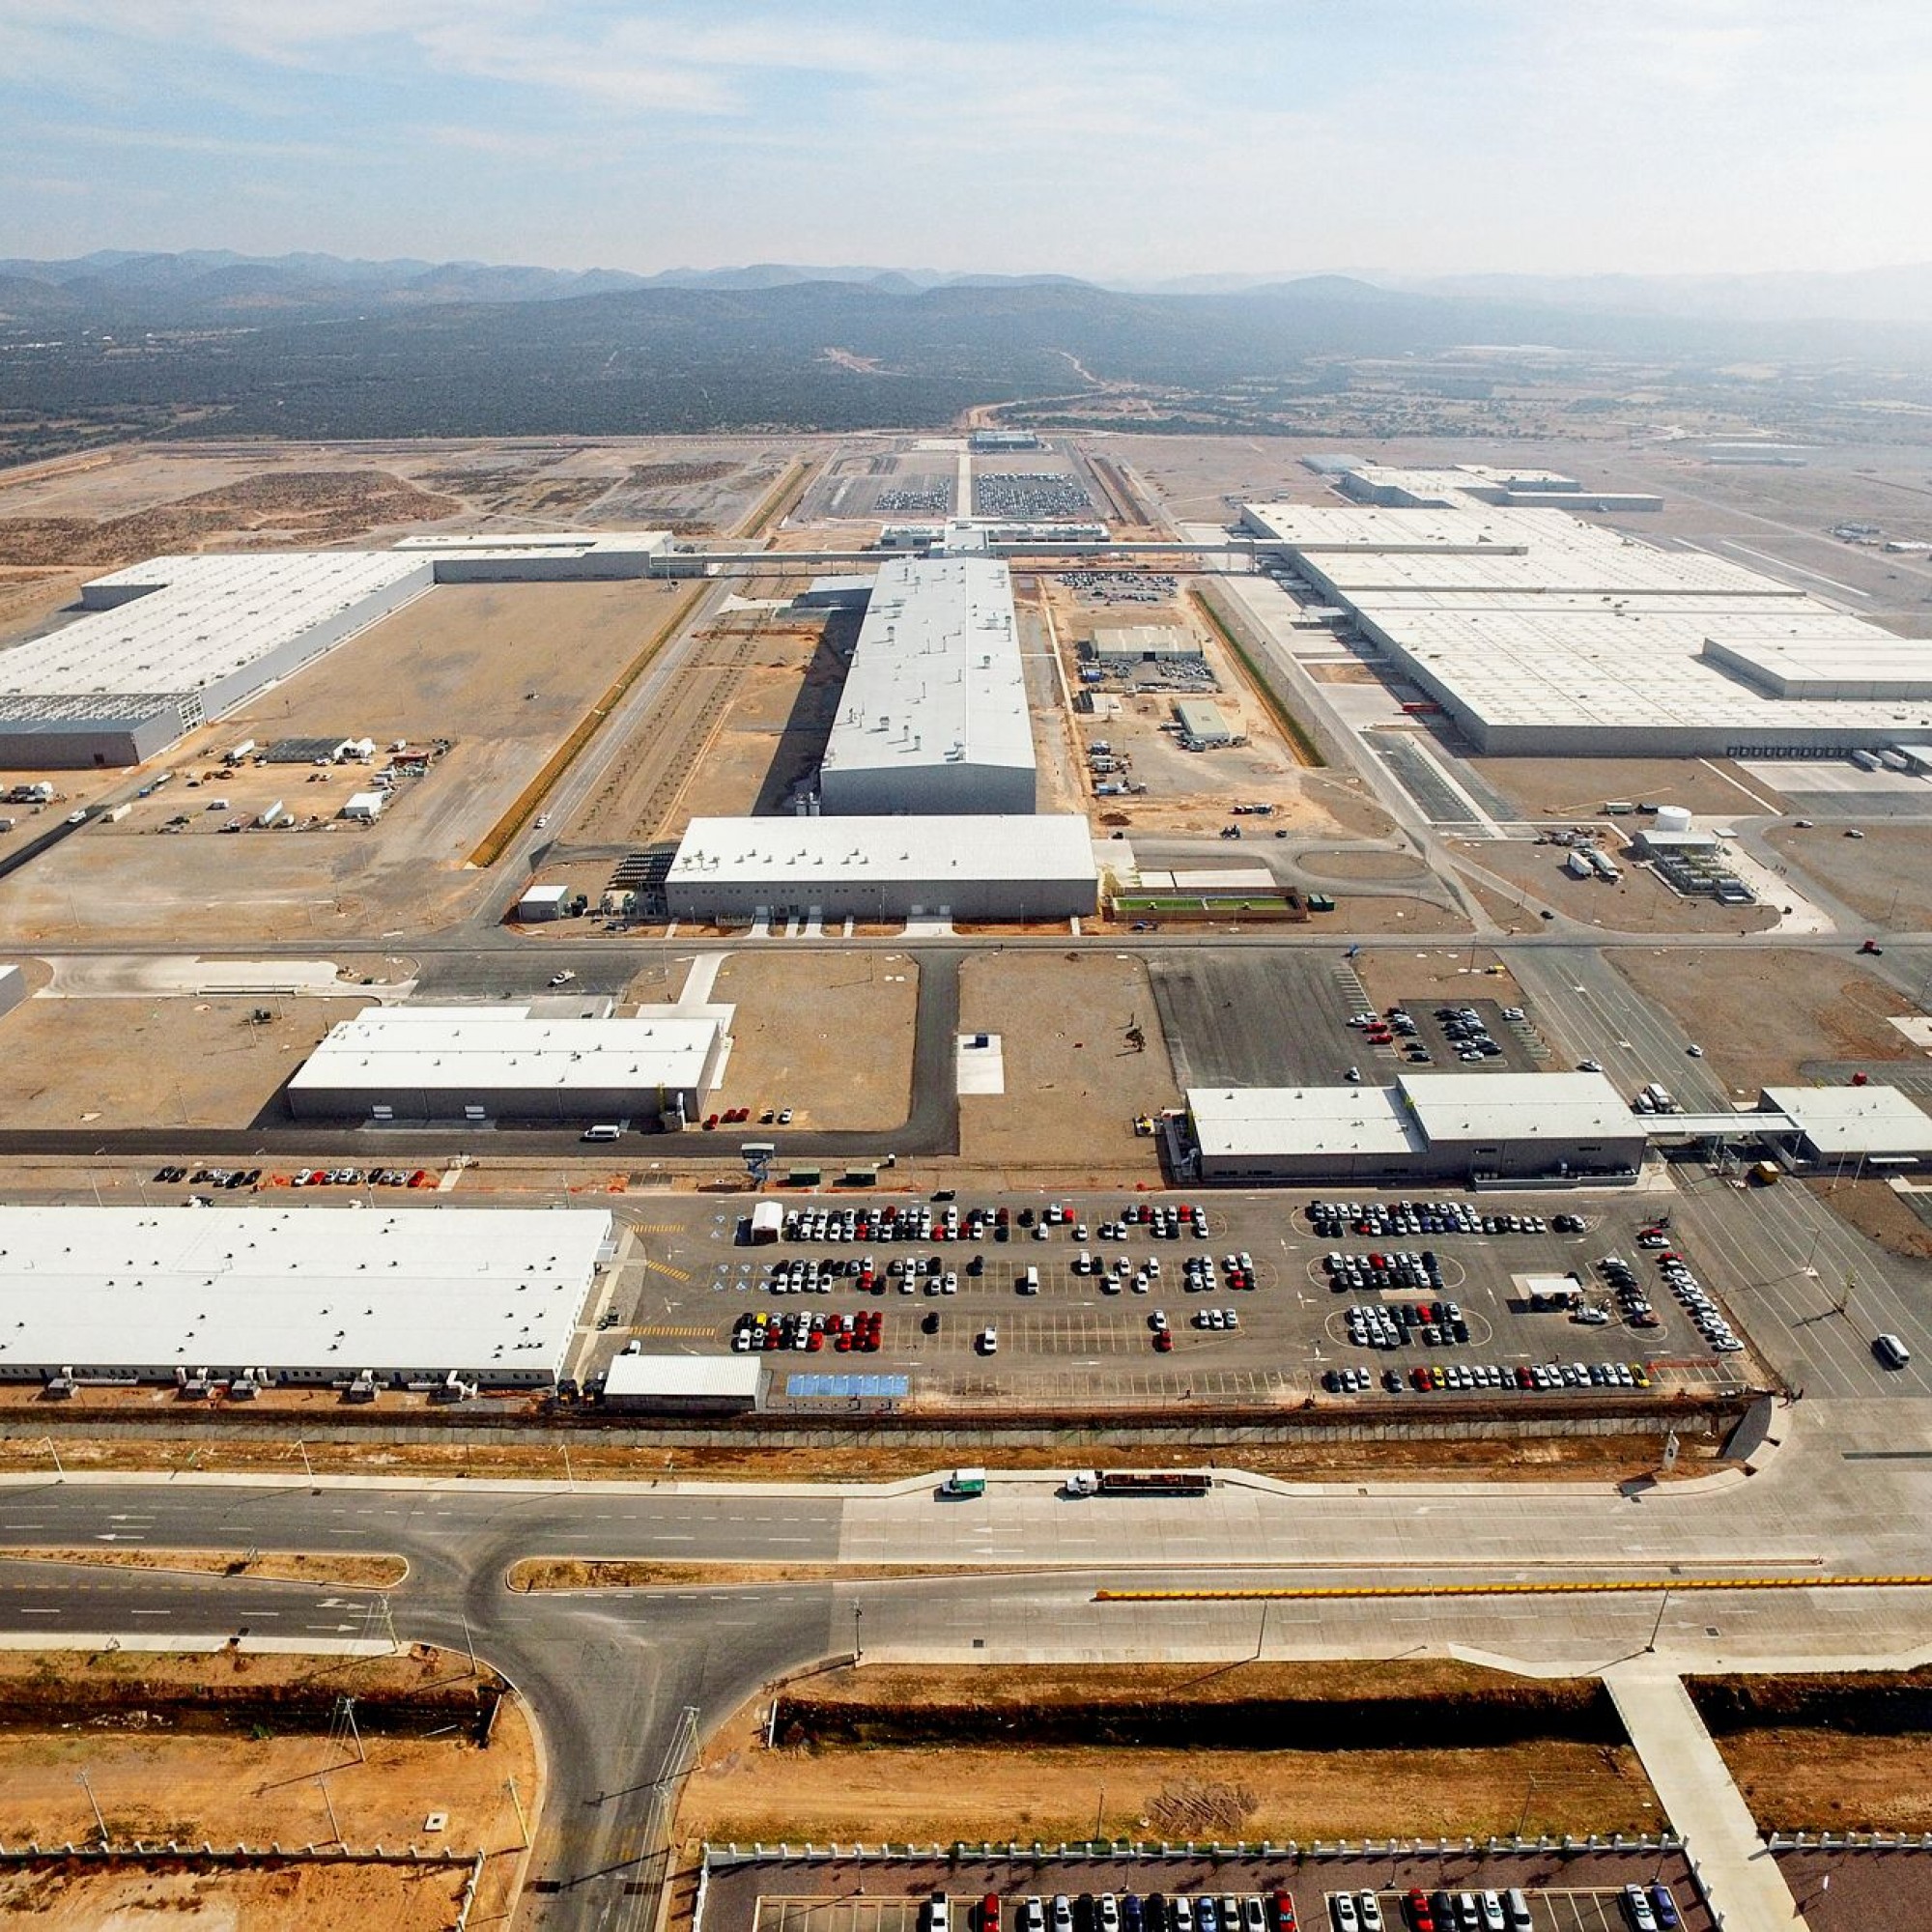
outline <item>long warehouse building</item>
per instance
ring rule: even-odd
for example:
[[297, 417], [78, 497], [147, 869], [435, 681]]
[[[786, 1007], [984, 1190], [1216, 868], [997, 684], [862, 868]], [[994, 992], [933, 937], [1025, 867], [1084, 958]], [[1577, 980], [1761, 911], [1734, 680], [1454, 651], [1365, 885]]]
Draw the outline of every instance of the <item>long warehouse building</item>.
[[698, 922], [806, 918], [878, 920], [925, 917], [975, 920], [1045, 920], [1093, 915], [1097, 906], [1098, 871], [1087, 820], [1073, 813], [1021, 816], [701, 818], [692, 820], [669, 869], [665, 892], [671, 918]]
[[820, 810], [828, 816], [1032, 814], [1037, 801], [1036, 760], [1009, 575], [1005, 563], [985, 557], [902, 558], [882, 564], [871, 592], [819, 773]]
[[318, 1208], [218, 1208], [197, 1211], [81, 1207], [0, 1207], [0, 1379], [325, 1385], [369, 1378], [378, 1384], [433, 1386], [452, 1376], [483, 1387], [547, 1387], [559, 1378], [612, 1241], [613, 1218], [606, 1209], [417, 1209], [354, 1212]]
[[633, 1017], [554, 1015], [526, 1007], [396, 1007], [369, 1009], [332, 1027], [286, 1089], [294, 1118], [392, 1122], [452, 1121], [577, 1123], [686, 1121], [700, 1113], [700, 1100], [718, 1083], [731, 1044], [726, 1026], [731, 1009], [650, 1009]]
[[1452, 470], [1432, 498], [1424, 489], [1434, 472], [1406, 473], [1394, 507], [1248, 503], [1240, 525], [1309, 587], [1317, 606], [1341, 609], [1355, 634], [1386, 654], [1392, 668], [1441, 704], [1478, 752], [1538, 755], [1826, 755], [1923, 735], [1932, 725], [1932, 641], [1901, 639], [1739, 563], [1699, 551], [1666, 550], [1555, 509], [1481, 501]]

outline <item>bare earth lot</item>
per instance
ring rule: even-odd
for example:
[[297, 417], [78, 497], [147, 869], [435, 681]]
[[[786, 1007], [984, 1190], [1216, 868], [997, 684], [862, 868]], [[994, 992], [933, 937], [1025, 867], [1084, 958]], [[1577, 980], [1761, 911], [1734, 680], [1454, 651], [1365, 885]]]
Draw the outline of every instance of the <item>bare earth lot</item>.
[[1800, 829], [1789, 824], [1771, 829], [1768, 840], [1802, 872], [1814, 875], [1831, 893], [1867, 919], [1900, 931], [1922, 930], [1932, 925], [1932, 838], [1924, 826], [1889, 824], [1875, 820], [1863, 826], [1863, 839], [1846, 840], [1835, 828]]
[[[161, 999], [157, 1000], [31, 998], [0, 1021], [0, 1116], [17, 1127], [146, 1127], [160, 1123], [195, 1126], [238, 1126], [252, 1122], [330, 1027], [368, 1004], [357, 1000]], [[248, 1016], [260, 1009], [274, 1013], [270, 1023], [252, 1026]]]
[[1786, 810], [1782, 799], [1725, 760], [1679, 759], [1596, 759], [1576, 760], [1476, 756], [1468, 760], [1471, 769], [1490, 786], [1517, 804], [1523, 817], [1573, 823], [1597, 818], [1607, 801], [1683, 805], [1700, 816], [1752, 816]]
[[[510, 1697], [501, 1708], [487, 1750], [459, 1736], [413, 1740], [364, 1730], [365, 1763], [323, 1735], [259, 1736], [87, 1724], [51, 1729], [0, 1729], [0, 1842], [83, 1843], [97, 1835], [93, 1814], [77, 1775], [84, 1768], [115, 1841], [327, 1844], [336, 1836], [327, 1804], [348, 1843], [488, 1851], [478, 1922], [501, 1917], [515, 1895], [523, 1836], [505, 1785], [513, 1777], [532, 1816], [539, 1788], [535, 1742], [520, 1704]], [[326, 1868], [239, 1875], [56, 1869], [10, 1873], [0, 1884], [0, 1921], [26, 1919], [43, 1927], [80, 1929], [146, 1923], [269, 1932], [356, 1932], [373, 1925], [424, 1932], [451, 1923], [466, 1869]], [[185, 1689], [240, 1678], [253, 1690], [321, 1679], [360, 1694], [374, 1682], [416, 1683], [450, 1667], [412, 1657], [358, 1662], [310, 1657], [270, 1658], [230, 1653], [172, 1658], [120, 1653], [12, 1653], [0, 1665], [0, 1680], [39, 1685], [57, 1679], [126, 1678]], [[434, 1810], [448, 1814], [440, 1833], [424, 1829]]]
[[1813, 1725], [1755, 1728], [1746, 1733], [1717, 1736], [1716, 1743], [1756, 1821], [1765, 1830], [1922, 1832], [1932, 1828], [1932, 1735], [1915, 1731], [1891, 1736], [1833, 1731]]
[[[1143, 962], [1097, 954], [978, 953], [961, 970], [961, 1031], [997, 1033], [1002, 1038], [1005, 1094], [960, 1097], [961, 1158], [990, 1168], [1009, 1161], [1031, 1166], [1064, 1159], [1066, 1148], [1078, 1148], [1099, 1170], [1158, 1173], [1154, 1142], [1134, 1135], [1132, 1118], [1179, 1101]], [[1136, 1019], [1146, 1035], [1146, 1051], [1133, 1052], [1124, 1032]]]
[[763, 1108], [792, 1108], [794, 1128], [890, 1128], [905, 1121], [910, 1104], [911, 1044], [919, 968], [909, 955], [791, 952], [733, 953], [719, 970], [711, 998], [735, 1005], [734, 1044], [723, 1086], [709, 1097], [708, 1108], [750, 1107], [754, 1124]]
[[1910, 1044], [1886, 1019], [1907, 1006], [1897, 991], [1845, 960], [1819, 953], [1620, 951], [1607, 955], [1640, 994], [1666, 1009], [1693, 1037], [1705, 1044], [1712, 1065], [1730, 1088], [1748, 1089], [1800, 1082], [1804, 1063], [1821, 1060], [1904, 1060], [1918, 1057]]
[[[1533, 1774], [1529, 1830], [1577, 1833], [1655, 1830], [1661, 1813], [1629, 1747], [1543, 1735], [1520, 1744], [1463, 1750], [1165, 1748], [1139, 1746], [1052, 1747], [1029, 1739], [1006, 1747], [938, 1741], [928, 1747], [797, 1744], [765, 1749], [762, 1706], [745, 1709], [719, 1732], [687, 1788], [677, 1830], [684, 1839], [764, 1840], [1122, 1838], [1303, 1839], [1405, 1833], [1483, 1835], [1516, 1830]], [[1211, 1670], [1154, 1666], [1142, 1673], [1091, 1669], [878, 1669], [838, 1672], [808, 1687], [810, 1697], [932, 1714], [943, 1732], [946, 1706], [1015, 1708], [1024, 1733], [1024, 1710], [1068, 1703], [1201, 1705], [1205, 1720], [1215, 1706], [1272, 1696], [1325, 1698], [1378, 1694], [1364, 1681], [1387, 1667], [1422, 1697], [1508, 1682], [1444, 1660], [1414, 1659], [1393, 1666], [1340, 1664], [1246, 1665]]]

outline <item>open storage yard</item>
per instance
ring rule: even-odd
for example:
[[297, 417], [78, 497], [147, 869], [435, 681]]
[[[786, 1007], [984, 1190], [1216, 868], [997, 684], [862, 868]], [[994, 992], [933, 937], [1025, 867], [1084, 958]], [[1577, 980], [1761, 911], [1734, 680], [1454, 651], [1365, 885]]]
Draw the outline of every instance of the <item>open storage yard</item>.
[[1566, 871], [1567, 847], [1525, 840], [1467, 842], [1463, 848], [1471, 866], [1503, 880], [1527, 902], [1516, 923], [1528, 930], [1541, 907], [1548, 906], [1579, 923], [1631, 932], [1735, 932], [1765, 929], [1777, 924], [1778, 911], [1771, 905], [1725, 906], [1711, 897], [1679, 895], [1611, 837], [1603, 837], [1598, 845], [1623, 873], [1614, 883], [1596, 876], [1577, 878]]
[[1815, 877], [1821, 886], [1868, 920], [1899, 931], [1922, 930], [1932, 925], [1932, 840], [1923, 823], [1896, 824], [1874, 821], [1861, 824], [1862, 839], [1845, 839], [1837, 823], [1807, 828], [1786, 823], [1770, 829], [1768, 839], [1801, 875]]
[[[184, 776], [112, 824], [95, 822], [0, 884], [0, 916], [20, 939], [169, 938], [180, 931], [183, 904], [198, 907], [197, 937], [211, 943], [387, 931], [406, 920], [416, 931], [457, 912], [484, 884], [462, 867], [490, 825], [670, 612], [686, 585], [638, 582], [439, 586], [168, 754], [166, 765]], [[314, 766], [249, 764], [235, 772], [219, 768], [223, 749], [301, 737], [451, 745], [418, 779], [403, 780], [387, 811], [372, 826], [348, 825], [333, 815], [368, 767], [329, 768], [326, 784]], [[253, 828], [233, 838], [213, 836], [218, 824], [253, 822], [275, 802], [312, 829]], [[156, 836], [184, 812], [189, 823], [176, 836]], [[233, 810], [216, 816], [207, 804], [224, 797]]]

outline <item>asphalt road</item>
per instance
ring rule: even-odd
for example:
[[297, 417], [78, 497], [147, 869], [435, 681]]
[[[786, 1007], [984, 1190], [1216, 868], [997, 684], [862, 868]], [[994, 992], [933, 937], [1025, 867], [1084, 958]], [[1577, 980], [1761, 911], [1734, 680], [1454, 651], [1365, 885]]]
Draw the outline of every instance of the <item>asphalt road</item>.
[[[0, 1487], [0, 1543], [401, 1551], [412, 1567], [386, 1604], [399, 1637], [475, 1649], [522, 1688], [544, 1731], [551, 1780], [524, 1923], [543, 1927], [627, 1927], [665, 1816], [658, 1783], [687, 1707], [707, 1730], [778, 1675], [860, 1646], [870, 1659], [1219, 1658], [1255, 1653], [1379, 1655], [1456, 1642], [1492, 1654], [1586, 1668], [1642, 1649], [1707, 1667], [1800, 1655], [1894, 1656], [1932, 1642], [1932, 1591], [1792, 1589], [1711, 1598], [1682, 1589], [1695, 1576], [1915, 1572], [1925, 1563], [1924, 1513], [1932, 1498], [1932, 1403], [1893, 1399], [1781, 1410], [1773, 1433], [1787, 1439], [1757, 1476], [1679, 1490], [1588, 1491], [1550, 1486], [1311, 1488], [1225, 1481], [1201, 1501], [1069, 1500], [1044, 1479], [997, 1480], [983, 1501], [940, 1503], [927, 1480], [886, 1489], [412, 1487], [381, 1484], [12, 1479]], [[0, 1563], [0, 1633], [54, 1645], [112, 1634], [156, 1643], [239, 1634], [339, 1645], [386, 1628], [365, 1590]], [[502, 1570], [519, 1554], [570, 1553], [697, 1559], [941, 1565], [946, 1576], [512, 1597]], [[1628, 1596], [1096, 1603], [1096, 1587], [1502, 1581], [1623, 1577], [1659, 1586]]]

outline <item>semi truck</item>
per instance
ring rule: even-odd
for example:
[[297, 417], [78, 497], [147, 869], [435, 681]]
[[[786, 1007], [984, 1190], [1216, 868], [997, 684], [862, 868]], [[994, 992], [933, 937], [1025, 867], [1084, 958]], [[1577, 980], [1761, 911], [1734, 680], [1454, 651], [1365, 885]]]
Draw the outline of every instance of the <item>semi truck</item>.
[[1205, 1496], [1212, 1486], [1212, 1473], [1200, 1470], [1150, 1471], [1139, 1470], [1075, 1471], [1067, 1477], [1065, 1487], [1069, 1495], [1192, 1497]]

